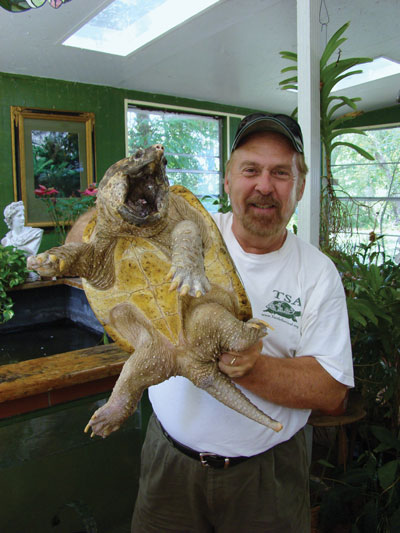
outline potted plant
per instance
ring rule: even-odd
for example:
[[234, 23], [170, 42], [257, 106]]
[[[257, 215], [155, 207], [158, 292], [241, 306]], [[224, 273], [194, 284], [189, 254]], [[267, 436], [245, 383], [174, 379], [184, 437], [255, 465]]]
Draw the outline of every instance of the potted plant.
[[7, 293], [7, 290], [24, 282], [28, 274], [28, 270], [26, 267], [26, 256], [24, 252], [15, 248], [12, 246], [0, 246], [0, 324], [10, 320], [14, 315], [13, 306], [13, 302], [11, 298]]
[[328, 461], [318, 461], [322, 467], [319, 486], [314, 494], [319, 505], [319, 531], [334, 532], [339, 531], [389, 533], [400, 530], [400, 323], [400, 266], [389, 259], [378, 248], [379, 237], [371, 233], [369, 243], [358, 247], [354, 253], [348, 254], [337, 251], [332, 257], [341, 275], [346, 294], [349, 317], [355, 373], [356, 389], [362, 396], [367, 415], [358, 428], [354, 452], [343, 465], [335, 466]]

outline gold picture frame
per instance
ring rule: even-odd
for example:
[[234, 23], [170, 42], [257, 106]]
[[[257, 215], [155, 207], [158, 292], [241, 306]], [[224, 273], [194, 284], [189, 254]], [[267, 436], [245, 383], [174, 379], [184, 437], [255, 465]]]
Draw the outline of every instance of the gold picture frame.
[[60, 196], [71, 197], [78, 195], [90, 185], [96, 181], [95, 166], [95, 151], [94, 134], [95, 114], [90, 112], [79, 112], [61, 111], [15, 106], [11, 106], [12, 149], [14, 196], [16, 201], [23, 200], [25, 208], [25, 221], [27, 226], [38, 227], [55, 226], [43, 202], [35, 194], [35, 190], [41, 185], [58, 190]]

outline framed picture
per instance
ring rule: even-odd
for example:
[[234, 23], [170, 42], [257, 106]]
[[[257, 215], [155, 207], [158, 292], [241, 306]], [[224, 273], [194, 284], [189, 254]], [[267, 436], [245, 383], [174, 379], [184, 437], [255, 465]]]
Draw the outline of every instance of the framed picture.
[[77, 196], [95, 181], [94, 113], [60, 111], [11, 106], [12, 141], [14, 192], [15, 200], [23, 200], [25, 207], [25, 221], [27, 226], [54, 226], [42, 200], [34, 194], [38, 188], [56, 189], [58, 197], [68, 198]]

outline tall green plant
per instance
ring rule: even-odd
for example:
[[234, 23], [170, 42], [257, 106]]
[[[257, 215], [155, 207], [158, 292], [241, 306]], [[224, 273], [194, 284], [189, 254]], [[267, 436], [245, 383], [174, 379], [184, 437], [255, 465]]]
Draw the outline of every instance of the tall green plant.
[[[367, 414], [365, 420], [359, 424], [354, 455], [349, 454], [346, 464], [336, 467], [324, 461], [323, 489], [317, 492], [322, 498], [320, 502], [320, 526], [322, 531], [351, 531], [355, 533], [390, 533], [400, 531], [400, 313], [400, 266], [389, 259], [377, 247], [380, 237], [371, 234], [369, 244], [361, 244], [355, 253], [349, 255], [337, 252], [331, 256], [340, 272], [346, 293], [353, 353], [356, 388], [361, 393]], [[340, 529], [344, 524], [347, 529]]]
[[[363, 70], [352, 70], [358, 65], [373, 61], [368, 57], [341, 59], [341, 53], [340, 46], [347, 40], [343, 35], [351, 23], [347, 22], [329, 40], [322, 54], [320, 61], [320, 130], [324, 168], [321, 187], [323, 192], [321, 202], [321, 243], [324, 248], [329, 248], [329, 234], [335, 235], [344, 227], [349, 224], [349, 219], [341, 202], [336, 198], [331, 171], [332, 151], [339, 146], [346, 146], [354, 150], [367, 159], [374, 160], [373, 156], [358, 145], [336, 139], [345, 133], [352, 133], [365, 135], [364, 131], [347, 126], [346, 123], [361, 113], [357, 108], [357, 103], [362, 99], [358, 97], [349, 98], [345, 96], [332, 94], [334, 87], [342, 80], [350, 76], [361, 73]], [[281, 73], [296, 72], [295, 75], [280, 82], [282, 90], [298, 89], [297, 63], [298, 58], [296, 53], [288, 51], [280, 52], [281, 57], [295, 63], [295, 64], [282, 69]], [[351, 108], [351, 111], [338, 116], [343, 107]], [[293, 115], [298, 114], [295, 108]], [[331, 57], [336, 53], [336, 58]]]

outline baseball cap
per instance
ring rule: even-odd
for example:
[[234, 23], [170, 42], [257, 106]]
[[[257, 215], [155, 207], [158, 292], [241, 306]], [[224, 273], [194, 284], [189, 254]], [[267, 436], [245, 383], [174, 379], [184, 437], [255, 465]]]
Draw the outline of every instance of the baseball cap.
[[302, 153], [304, 152], [302, 132], [298, 123], [288, 115], [282, 114], [253, 113], [243, 118], [238, 127], [231, 149], [232, 153], [236, 149], [246, 136], [254, 132], [269, 131], [276, 131], [286, 136], [291, 142], [296, 151]]

